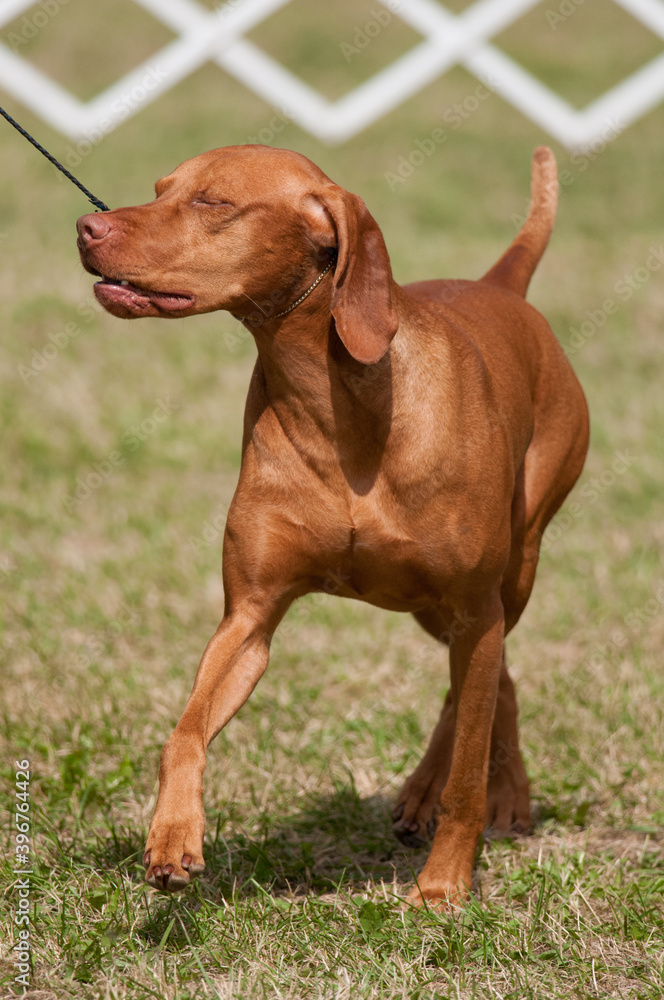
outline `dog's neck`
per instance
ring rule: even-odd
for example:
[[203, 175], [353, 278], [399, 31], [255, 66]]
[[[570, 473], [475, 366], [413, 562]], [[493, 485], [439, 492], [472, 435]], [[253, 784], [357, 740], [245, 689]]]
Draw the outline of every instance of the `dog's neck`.
[[[251, 329], [257, 344], [259, 359], [255, 376], [262, 383], [261, 396], [274, 412], [284, 432], [300, 453], [311, 457], [312, 465], [342, 464], [348, 480], [356, 482], [361, 493], [368, 487], [367, 478], [378, 465], [392, 422], [392, 360], [390, 351], [376, 365], [363, 365], [351, 357], [338, 336], [330, 309], [331, 289], [320, 287], [292, 313], [278, 320], [273, 320]], [[338, 452], [343, 442], [344, 454]]]
[[379, 414], [383, 408], [381, 397], [391, 382], [390, 352], [377, 364], [365, 365], [352, 358], [338, 336], [330, 307], [330, 289], [321, 287], [291, 313], [279, 319], [267, 320], [259, 326], [247, 324], [255, 339], [271, 402], [284, 401], [296, 395], [299, 407], [305, 401], [309, 410], [326, 410], [336, 394], [342, 396], [350, 406], [374, 410]]

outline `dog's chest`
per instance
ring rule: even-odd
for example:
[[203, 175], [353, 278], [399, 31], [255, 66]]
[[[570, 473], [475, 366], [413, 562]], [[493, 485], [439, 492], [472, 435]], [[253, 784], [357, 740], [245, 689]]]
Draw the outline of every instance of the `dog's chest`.
[[[242, 557], [254, 576], [283, 577], [286, 585], [360, 599], [387, 609], [413, 611], [439, 601], [447, 594], [482, 583], [481, 578], [497, 574], [508, 547], [511, 492], [507, 479], [508, 466], [500, 437], [476, 433], [470, 440], [440, 422], [435, 434], [424, 434], [415, 420], [411, 429], [403, 422], [380, 444], [371, 433], [357, 433], [344, 447], [312, 432], [308, 437], [292, 433], [285, 448], [283, 428], [269, 410], [263, 412], [245, 456], [231, 521], [231, 534], [241, 540]], [[258, 526], [258, 533], [246, 532], [248, 523]]]
[[363, 600], [388, 609], [412, 611], [439, 600], [457, 587], [460, 580], [464, 580], [490, 562], [492, 546], [485, 533], [472, 524], [469, 509], [442, 503], [423, 505], [415, 511], [386, 498], [383, 503], [373, 497], [353, 499], [348, 524], [337, 523], [329, 537], [330, 545], [322, 547], [319, 588], [329, 593]]

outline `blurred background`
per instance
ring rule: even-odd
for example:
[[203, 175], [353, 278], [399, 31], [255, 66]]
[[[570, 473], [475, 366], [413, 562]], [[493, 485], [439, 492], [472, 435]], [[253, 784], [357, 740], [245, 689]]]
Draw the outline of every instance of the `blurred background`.
[[[595, 882], [625, 898], [623, 860], [641, 894], [660, 870], [663, 826], [664, 456], [664, 186], [661, 167], [664, 118], [664, 4], [658, 0], [546, 0], [540, 3], [351, 0], [229, 3], [222, 8], [200, 0], [41, 0], [35, 5], [0, 1], [0, 103], [110, 207], [150, 201], [155, 180], [184, 160], [216, 146], [257, 141], [300, 151], [365, 201], [384, 232], [397, 280], [481, 276], [509, 244], [527, 212], [531, 150], [543, 142], [555, 150], [562, 182], [558, 224], [529, 292], [567, 351], [587, 394], [592, 418], [592, 447], [581, 482], [548, 531], [533, 600], [508, 646], [521, 704], [523, 746], [539, 822], [536, 835], [517, 849], [493, 846], [481, 872], [486, 894], [506, 899], [505, 856], [525, 871], [543, 849], [556, 859], [587, 850], [595, 859]], [[124, 973], [107, 971], [107, 934], [91, 958], [78, 936], [55, 933], [65, 900], [92, 936], [104, 895], [118, 870], [138, 900], [143, 840], [153, 805], [159, 752], [184, 706], [198, 660], [222, 613], [221, 547], [224, 519], [239, 469], [243, 403], [256, 351], [242, 327], [226, 314], [128, 324], [99, 311], [76, 250], [74, 220], [89, 209], [84, 197], [5, 122], [0, 121], [0, 406], [1, 410], [0, 551], [4, 759], [31, 758], [41, 864], [52, 893], [42, 904], [41, 986], [69, 996], [58, 977], [77, 975], [81, 984]], [[405, 616], [318, 596], [293, 607], [275, 643], [271, 668], [248, 704], [213, 745], [207, 775], [209, 898], [217, 900], [250, 878], [274, 891], [315, 892], [393, 878], [407, 882], [423, 860], [391, 844], [389, 802], [422, 753], [447, 685], [445, 657]], [[604, 963], [604, 996], [626, 982], [646, 991], [661, 973], [661, 925], [635, 892], [629, 913], [641, 913], [642, 945], [622, 918], [588, 919], [587, 940], [619, 942]], [[183, 959], [177, 976], [200, 975], [193, 959]], [[227, 963], [248, 961], [240, 946]]]

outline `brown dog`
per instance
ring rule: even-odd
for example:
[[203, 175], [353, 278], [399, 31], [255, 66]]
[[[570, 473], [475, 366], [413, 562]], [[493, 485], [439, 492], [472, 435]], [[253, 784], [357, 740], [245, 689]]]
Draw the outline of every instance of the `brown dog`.
[[502, 833], [525, 831], [530, 825], [528, 781], [518, 748], [516, 696], [505, 663], [503, 642], [526, 606], [533, 584], [542, 532], [580, 474], [587, 449], [588, 417], [583, 393], [546, 320], [524, 301], [528, 283], [548, 241], [555, 215], [557, 184], [554, 156], [544, 147], [534, 153], [530, 215], [508, 251], [480, 281], [429, 281], [401, 287], [394, 282], [382, 233], [360, 198], [343, 190], [300, 154], [261, 146], [221, 148], [189, 160], [156, 185], [157, 199], [145, 205], [83, 216], [78, 223], [80, 253], [85, 269], [104, 278], [94, 286], [98, 300], [117, 317], [182, 316], [225, 308], [241, 319], [257, 340], [258, 356], [247, 399], [241, 470], [224, 537], [225, 614], [203, 657], [184, 713], [162, 752], [159, 796], [146, 847], [147, 882], [160, 889], [179, 890], [204, 869], [202, 783], [208, 744], [244, 703], [267, 667], [271, 637], [290, 603], [309, 592], [327, 590], [333, 574], [338, 594], [414, 615], [426, 630], [450, 646], [451, 687], [425, 756], [405, 785], [394, 812], [395, 832], [405, 843], [421, 844], [438, 821], [430, 855], [410, 898], [452, 902], [468, 893], [476, 846], [485, 823]]

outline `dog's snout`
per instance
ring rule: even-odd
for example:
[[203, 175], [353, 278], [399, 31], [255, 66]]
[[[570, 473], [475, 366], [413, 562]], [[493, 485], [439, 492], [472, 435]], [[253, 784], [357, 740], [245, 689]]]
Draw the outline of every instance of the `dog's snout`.
[[77, 227], [80, 242], [85, 246], [101, 241], [108, 235], [111, 229], [110, 224], [103, 214], [92, 213], [78, 218]]

